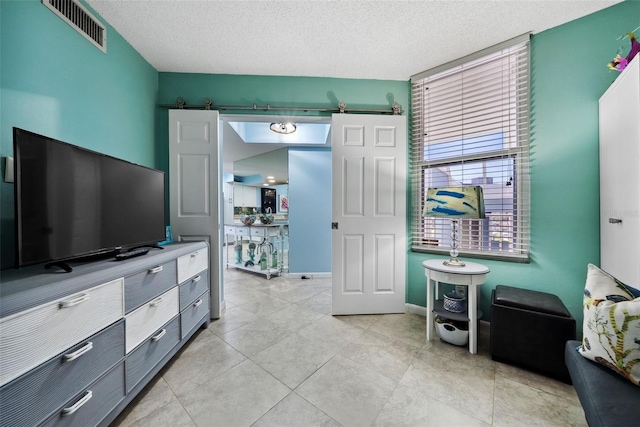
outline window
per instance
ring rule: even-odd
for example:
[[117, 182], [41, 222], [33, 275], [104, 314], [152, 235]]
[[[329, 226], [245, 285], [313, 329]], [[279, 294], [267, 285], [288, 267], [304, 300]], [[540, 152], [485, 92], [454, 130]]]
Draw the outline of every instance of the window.
[[486, 220], [460, 220], [460, 253], [466, 256], [528, 261], [529, 248], [529, 35], [524, 35], [470, 56], [412, 77], [412, 184], [414, 199], [412, 214], [412, 250], [448, 254], [450, 247], [450, 220], [441, 218], [426, 218], [422, 216], [427, 188], [481, 185], [484, 193]]

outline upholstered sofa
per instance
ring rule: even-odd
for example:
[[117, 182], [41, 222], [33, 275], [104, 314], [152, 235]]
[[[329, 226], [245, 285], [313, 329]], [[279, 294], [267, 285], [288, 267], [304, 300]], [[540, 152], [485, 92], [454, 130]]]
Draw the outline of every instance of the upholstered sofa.
[[636, 426], [640, 425], [640, 387], [632, 383], [614, 371], [585, 358], [576, 349], [582, 343], [571, 339], [565, 346], [565, 362], [575, 389], [585, 413], [586, 419], [590, 427], [606, 426], [617, 427]]

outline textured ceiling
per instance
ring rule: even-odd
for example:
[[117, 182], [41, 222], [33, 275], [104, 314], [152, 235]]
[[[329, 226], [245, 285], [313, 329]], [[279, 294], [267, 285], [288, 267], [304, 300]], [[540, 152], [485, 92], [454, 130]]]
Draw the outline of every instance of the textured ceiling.
[[533, 1], [519, 0], [450, 1], [292, 0], [277, 1], [211, 0], [86, 0], [89, 4], [133, 46], [141, 55], [159, 71], [222, 74], [305, 76], [394, 80], [408, 80], [412, 75], [527, 32], [536, 33], [613, 5], [620, 0], [598, 1], [576, 0]]

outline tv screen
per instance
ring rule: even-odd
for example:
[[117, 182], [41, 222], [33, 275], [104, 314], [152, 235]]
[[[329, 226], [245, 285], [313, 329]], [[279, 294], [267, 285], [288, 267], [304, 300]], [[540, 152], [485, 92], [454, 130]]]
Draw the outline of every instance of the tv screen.
[[108, 253], [123, 248], [153, 244], [165, 240], [165, 177], [164, 172], [145, 167], [14, 127], [16, 242], [18, 267], [45, 262], [70, 259], [93, 254]]

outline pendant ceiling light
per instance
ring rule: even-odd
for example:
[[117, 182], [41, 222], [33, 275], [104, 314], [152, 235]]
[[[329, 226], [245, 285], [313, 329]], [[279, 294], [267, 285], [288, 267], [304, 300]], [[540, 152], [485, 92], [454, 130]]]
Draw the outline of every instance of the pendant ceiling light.
[[295, 132], [297, 128], [295, 123], [289, 122], [281, 122], [279, 123], [271, 123], [270, 126], [270, 130], [277, 133], [284, 134], [291, 134]]

